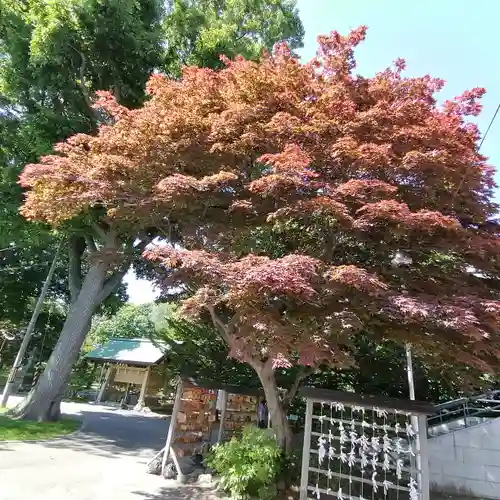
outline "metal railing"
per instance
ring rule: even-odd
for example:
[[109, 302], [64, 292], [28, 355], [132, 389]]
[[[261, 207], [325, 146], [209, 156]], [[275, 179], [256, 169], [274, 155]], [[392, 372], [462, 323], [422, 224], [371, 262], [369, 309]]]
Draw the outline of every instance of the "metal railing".
[[500, 417], [500, 398], [496, 399], [500, 394], [500, 390], [495, 392], [467, 398], [462, 398], [447, 402], [436, 406], [436, 413], [428, 417], [428, 437], [434, 437], [477, 425], [495, 418]]

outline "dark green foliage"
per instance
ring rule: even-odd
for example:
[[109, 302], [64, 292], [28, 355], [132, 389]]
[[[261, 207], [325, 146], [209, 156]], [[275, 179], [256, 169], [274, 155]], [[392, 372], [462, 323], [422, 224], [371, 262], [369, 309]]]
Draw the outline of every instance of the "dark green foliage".
[[274, 435], [270, 429], [259, 429], [254, 426], [247, 426], [244, 430], [241, 438], [232, 438], [229, 442], [215, 446], [206, 459], [207, 465], [216, 470], [220, 477], [220, 483], [223, 489], [231, 494], [232, 498], [241, 500], [250, 499], [270, 500], [276, 497], [277, 491], [276, 483], [283, 466], [282, 452], [277, 445]]
[[[16, 180], [25, 163], [33, 162], [51, 150], [53, 144], [76, 132], [90, 132], [95, 129], [97, 117], [89, 107], [92, 92], [104, 88], [113, 90], [123, 103], [133, 106], [142, 103], [144, 84], [151, 71], [161, 63], [162, 43], [161, 21], [162, 17], [162, 2], [154, 0], [135, 1], [131, 0], [74, 0], [49, 2], [4, 0], [0, 7], [0, 153], [0, 301], [1, 317], [23, 325], [29, 312], [28, 301], [38, 295], [56, 247], [56, 237], [49, 229], [39, 224], [28, 223], [17, 213], [23, 197]], [[67, 255], [63, 255], [50, 292], [63, 299], [69, 298], [66, 279]]]
[[112, 338], [152, 338], [155, 334], [155, 326], [151, 318], [152, 304], [137, 305], [131, 304], [125, 304], [115, 314], [107, 316], [103, 315], [95, 318], [84, 347], [84, 351], [89, 351], [98, 345], [100, 345]]
[[[187, 321], [179, 317], [175, 312], [175, 306], [167, 303], [153, 308], [152, 318], [156, 326], [156, 338], [168, 342], [172, 347], [169, 356], [169, 367], [174, 375], [190, 376], [227, 384], [260, 389], [260, 383], [254, 372], [245, 364], [228, 357], [227, 347], [220, 338], [216, 330], [208, 323]], [[356, 340], [354, 356], [356, 364], [348, 369], [321, 368], [304, 380], [304, 384], [333, 390], [346, 391], [407, 399], [409, 397], [405, 350], [393, 343], [377, 344], [370, 341], [368, 335], [359, 335]], [[475, 386], [469, 386], [469, 379], [480, 380], [479, 374], [463, 373], [456, 369], [446, 370], [454, 376], [448, 377], [434, 365], [414, 355], [414, 374], [417, 399], [438, 403], [452, 399], [468, 392], [477, 392], [488, 388], [487, 381]], [[290, 389], [301, 367], [293, 367], [289, 369], [278, 369], [276, 375], [278, 386], [284, 389]], [[288, 412], [301, 415], [303, 411], [302, 401], [296, 399]]]
[[[66, 311], [64, 306], [56, 300], [50, 299], [45, 305], [39, 316], [27, 356], [34, 352], [34, 363], [45, 362], [48, 358], [57, 340], [58, 336], [66, 315]], [[0, 365], [9, 366], [12, 364], [25, 332], [25, 328], [34, 307], [34, 299], [27, 299], [24, 313], [24, 317], [19, 317], [19, 322], [12, 322], [7, 320], [3, 320], [4, 329], [12, 339], [6, 342], [2, 351], [0, 359]]]
[[171, 372], [172, 376], [179, 375], [186, 377], [193, 377], [220, 383], [255, 388], [260, 388], [260, 383], [253, 370], [247, 365], [229, 357], [227, 347], [211, 324], [200, 322], [191, 322], [183, 319], [177, 315], [175, 306], [171, 304], [160, 304], [153, 309], [153, 320], [156, 326], [156, 338], [167, 343], [171, 346], [168, 356], [168, 367]]
[[[302, 45], [303, 30], [293, 0], [193, 0], [166, 2], [156, 0], [57, 0], [48, 2], [39, 0], [2, 0], [0, 7], [0, 319], [10, 319], [17, 324], [24, 319], [28, 300], [37, 295], [57, 243], [55, 235], [46, 226], [27, 222], [18, 214], [23, 192], [16, 182], [24, 164], [37, 161], [40, 156], [49, 152], [54, 144], [75, 133], [94, 131], [101, 117], [88, 107], [96, 90], [111, 90], [121, 104], [134, 107], [144, 101], [144, 84], [152, 71], [178, 72], [181, 64], [187, 63], [218, 68], [220, 52], [230, 56], [240, 53], [257, 58], [263, 48], [270, 50], [276, 41], [286, 38], [294, 47]], [[55, 288], [67, 298], [68, 288], [65, 279], [67, 254], [56, 272]], [[64, 232], [76, 230], [84, 234], [86, 227], [81, 224], [76, 228], [62, 228]]]

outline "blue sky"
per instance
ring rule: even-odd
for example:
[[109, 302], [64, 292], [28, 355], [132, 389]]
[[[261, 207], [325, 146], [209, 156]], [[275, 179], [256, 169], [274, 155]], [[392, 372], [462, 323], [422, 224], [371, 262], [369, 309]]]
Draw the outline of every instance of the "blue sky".
[[[421, 0], [412, 2], [399, 0], [297, 0], [305, 30], [305, 44], [301, 54], [304, 61], [311, 59], [316, 51], [316, 36], [335, 30], [344, 33], [360, 25], [368, 25], [368, 35], [366, 41], [357, 49], [358, 73], [369, 76], [387, 67], [400, 56], [407, 61], [406, 75], [421, 76], [427, 74], [444, 79], [447, 83], [438, 97], [443, 100], [461, 94], [464, 90], [475, 87], [486, 87], [487, 93], [483, 100], [484, 109], [477, 122], [483, 134], [500, 102], [500, 67], [497, 63], [499, 46], [497, 34], [500, 29], [498, 22], [500, 11], [494, 0], [485, 0], [474, 2], [467, 0]], [[150, 302], [156, 295], [147, 281], [136, 279], [130, 274], [126, 279], [130, 301], [136, 303]], [[500, 166], [500, 113], [483, 144], [482, 153], [489, 157], [491, 164]], [[496, 179], [500, 184], [500, 175]]]
[[[444, 100], [460, 94], [466, 89], [483, 86], [488, 91], [483, 100], [483, 112], [476, 120], [483, 134], [500, 102], [500, 86], [499, 45], [498, 41], [500, 6], [493, 0], [485, 0], [474, 2], [467, 0], [421, 0], [417, 1], [387, 0], [298, 0], [298, 5], [305, 30], [305, 45], [301, 53], [303, 60], [309, 60], [314, 56], [316, 49], [316, 36], [336, 30], [343, 34], [360, 25], [368, 25], [368, 34], [364, 43], [357, 49], [358, 73], [369, 76], [389, 66], [396, 58], [401, 57], [407, 61], [406, 74], [410, 76], [422, 76], [426, 74], [444, 79], [447, 83], [437, 98]], [[491, 164], [500, 166], [500, 112], [483, 145], [482, 153], [489, 157]], [[497, 180], [500, 184], [500, 175]]]

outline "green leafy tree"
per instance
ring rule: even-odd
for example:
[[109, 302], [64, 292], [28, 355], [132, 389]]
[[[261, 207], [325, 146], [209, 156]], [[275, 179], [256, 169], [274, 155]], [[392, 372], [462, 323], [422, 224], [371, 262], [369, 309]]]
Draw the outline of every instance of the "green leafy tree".
[[85, 349], [89, 350], [99, 345], [103, 344], [112, 338], [150, 338], [154, 337], [156, 332], [155, 325], [151, 318], [152, 304], [137, 305], [131, 304], [126, 304], [119, 309], [115, 314], [109, 317], [104, 316], [96, 317], [85, 342]]
[[[163, 2], [154, 0], [65, 0], [16, 2], [12, 0], [3, 2], [0, 30], [2, 56], [0, 86], [14, 117], [21, 116], [16, 128], [16, 138], [28, 146], [29, 155], [17, 156], [14, 162], [17, 166], [47, 152], [51, 146], [72, 134], [96, 132], [99, 126], [108, 124], [115, 119], [102, 108], [93, 108], [92, 101], [97, 90], [110, 90], [120, 105], [135, 107], [144, 100], [143, 87], [149, 74], [165, 66], [169, 70], [188, 60], [183, 57], [191, 51], [194, 55], [190, 62], [205, 65], [219, 66], [220, 44], [215, 42], [218, 31], [226, 44], [233, 25], [244, 26], [249, 15], [249, 9], [235, 9], [236, 2], [220, 2], [219, 13], [231, 27], [227, 29], [222, 24], [208, 37], [208, 25], [215, 21], [208, 10], [203, 32], [206, 40], [212, 39], [211, 48], [184, 44], [185, 34], [176, 39], [176, 29], [182, 34], [183, 24], [170, 22], [163, 14]], [[118, 228], [111, 225], [95, 205], [81, 211], [78, 216], [58, 227], [68, 235], [70, 309], [58, 343], [36, 388], [14, 412], [19, 418], [48, 419], [57, 418], [60, 398], [66, 381], [89, 328], [92, 316], [106, 297], [113, 293], [135, 258], [158, 231], [168, 232], [167, 221], [149, 220], [147, 225], [139, 227], [126, 223]], [[296, 44], [302, 38], [302, 29], [292, 2], [256, 2], [255, 7], [265, 11], [260, 24], [252, 20], [253, 35], [248, 31], [241, 39], [256, 39], [255, 54], [262, 48], [270, 50], [273, 42], [284, 38]], [[288, 6], [282, 10], [293, 14], [294, 22], [280, 21], [280, 4]], [[206, 2], [190, 2], [189, 7], [206, 6]], [[277, 13], [275, 17], [268, 15], [272, 11]]]
[[[18, 241], [23, 234], [32, 232], [37, 226], [20, 219], [17, 214], [22, 198], [16, 177], [23, 165], [50, 151], [53, 144], [72, 134], [80, 132], [93, 133], [105, 118], [92, 108], [93, 93], [98, 89], [110, 89], [121, 102], [134, 106], [142, 103], [144, 83], [152, 71], [161, 63], [162, 45], [162, 2], [154, 0], [131, 1], [109, 0], [104, 2], [96, 0], [53, 1], [36, 0], [19, 2], [7, 0], [1, 4], [0, 27], [0, 89], [4, 112], [3, 119], [9, 123], [3, 130], [7, 140], [2, 150], [2, 190], [11, 193], [7, 210], [0, 216], [0, 228], [7, 228], [7, 243]], [[89, 229], [89, 220], [82, 220], [59, 230], [70, 235], [67, 250], [69, 265], [69, 282], [66, 286], [66, 292], [73, 307], [62, 330], [85, 335], [90, 325], [90, 318], [75, 323], [74, 310], [81, 310], [83, 296], [89, 297], [84, 278], [92, 268], [92, 257], [100, 251], [101, 243], [99, 231]], [[91, 304], [83, 307], [93, 312], [117, 289], [127, 268], [123, 263], [110, 262], [106, 267]], [[37, 418], [50, 418], [58, 415], [58, 403], [64, 388], [62, 385], [45, 407], [34, 410]], [[26, 245], [26, 252], [32, 252], [33, 262], [44, 257], [40, 245]], [[58, 363], [72, 365], [71, 356], [59, 355]], [[50, 231], [44, 232], [50, 238]]]
[[229, 357], [227, 347], [211, 324], [199, 321], [188, 321], [179, 315], [177, 305], [169, 303], [153, 305], [151, 318], [155, 325], [155, 333], [153, 339], [169, 345], [168, 360], [168, 369], [172, 377], [176, 375], [201, 379], [214, 382], [256, 388], [261, 387], [258, 379], [249, 367], [242, 363]]
[[304, 30], [298, 14], [295, 0], [169, 0], [164, 26], [167, 43], [166, 60], [166, 71], [172, 75], [179, 75], [181, 65], [194, 65], [213, 68], [223, 67], [220, 58], [221, 53], [230, 58], [240, 55], [248, 59], [257, 60], [262, 54], [262, 50], [268, 50], [279, 41], [286, 40], [292, 49], [302, 46]]

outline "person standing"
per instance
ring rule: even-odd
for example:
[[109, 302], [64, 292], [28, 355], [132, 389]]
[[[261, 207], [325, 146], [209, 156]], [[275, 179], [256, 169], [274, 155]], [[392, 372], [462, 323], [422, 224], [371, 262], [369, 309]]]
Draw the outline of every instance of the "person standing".
[[257, 414], [258, 412], [258, 427], [262, 429], [268, 427], [268, 409], [267, 404], [265, 399], [262, 399], [259, 404]]
[[223, 392], [222, 390], [218, 390], [217, 394], [216, 405], [216, 420], [217, 422], [221, 419], [220, 418], [223, 408]]

